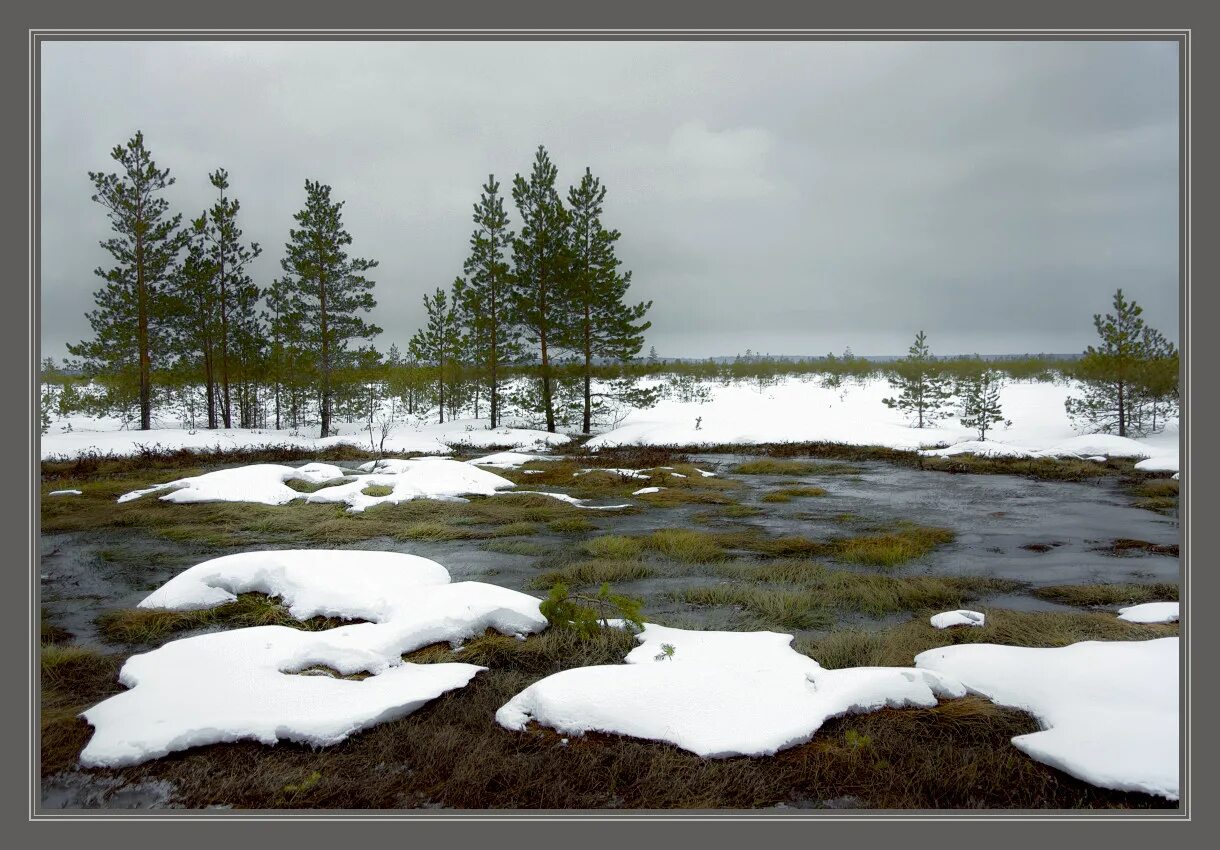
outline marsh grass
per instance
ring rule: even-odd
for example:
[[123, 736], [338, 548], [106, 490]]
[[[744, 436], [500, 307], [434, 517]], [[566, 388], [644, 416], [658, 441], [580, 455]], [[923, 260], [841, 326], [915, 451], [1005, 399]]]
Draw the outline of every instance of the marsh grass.
[[[278, 544], [303, 543], [319, 546], [341, 545], [381, 537], [399, 540], [424, 539], [474, 539], [504, 534], [503, 526], [511, 526], [509, 534], [527, 534], [526, 523], [546, 523], [567, 519], [581, 520], [580, 510], [547, 496], [512, 494], [470, 499], [466, 502], [418, 499], [395, 504], [382, 504], [357, 513], [347, 512], [344, 505], [293, 503], [275, 506], [252, 503], [211, 502], [181, 505], [167, 503], [150, 496], [120, 504], [101, 490], [66, 506], [63, 501], [44, 500], [41, 515], [44, 534], [112, 528], [138, 529], [170, 540], [219, 548], [246, 545], [255, 542]], [[120, 494], [134, 488], [126, 484], [116, 488]]]
[[295, 478], [286, 479], [283, 483], [291, 489], [304, 494], [308, 494], [316, 492], [320, 490], [353, 482], [355, 479], [351, 477], [344, 477], [318, 482], [311, 482]]
[[1111, 614], [1095, 613], [1022, 612], [983, 608], [987, 624], [981, 628], [934, 629], [924, 617], [881, 631], [847, 630], [838, 631], [816, 639], [797, 639], [796, 649], [813, 658], [825, 667], [835, 669], [858, 666], [910, 666], [916, 654], [929, 649], [965, 643], [991, 643], [1014, 646], [1037, 647], [1059, 647], [1086, 640], [1145, 640], [1178, 634], [1177, 624], [1142, 625], [1123, 622]]
[[763, 495], [759, 501], [771, 503], [785, 503], [797, 498], [821, 497], [827, 495], [825, 488], [807, 486], [776, 489]]
[[792, 629], [829, 628], [834, 622], [834, 617], [818, 595], [810, 592], [740, 584], [720, 584], [711, 586], [687, 588], [673, 593], [672, 597], [693, 605], [729, 607], [739, 608], [748, 613], [758, 625]]
[[104, 698], [124, 689], [116, 680], [122, 661], [120, 656], [100, 653], [90, 649], [73, 645], [61, 646], [42, 646], [40, 656], [40, 703], [39, 722], [40, 770], [43, 777], [71, 768], [76, 764], [80, 752], [90, 737], [90, 727], [78, 717], [79, 713]]
[[505, 554], [535, 557], [540, 557], [554, 554], [554, 549], [548, 545], [528, 540], [492, 540], [482, 544], [481, 548], [485, 550]]
[[597, 526], [585, 517], [581, 516], [571, 517], [553, 520], [547, 524], [551, 531], [562, 534], [582, 534], [595, 530]]
[[641, 540], [645, 547], [675, 561], [700, 564], [713, 562], [726, 558], [727, 554], [721, 540], [715, 535], [687, 529], [670, 528], [656, 530]]
[[212, 608], [184, 611], [136, 608], [106, 612], [97, 618], [96, 623], [100, 635], [107, 641], [126, 644], [158, 644], [175, 633], [219, 626], [234, 628], [269, 625], [282, 625], [309, 631], [323, 630], [360, 621], [323, 617], [316, 617], [301, 621], [291, 616], [286, 608], [274, 599], [262, 594], [250, 593], [239, 595], [236, 600]]
[[529, 582], [530, 587], [538, 589], [548, 589], [557, 584], [561, 583], [572, 586], [587, 586], [621, 582], [648, 578], [656, 574], [656, 568], [641, 561], [617, 559], [593, 559], [579, 561], [551, 570], [536, 577]]
[[1179, 601], [1179, 587], [1173, 583], [1156, 583], [1152, 584], [1107, 584], [1046, 586], [1032, 589], [1030, 594], [1041, 599], [1079, 607], [1108, 606], [1123, 606], [1158, 601]]
[[361, 494], [372, 497], [382, 497], [391, 495], [394, 491], [393, 487], [385, 485], [371, 484], [362, 489]]
[[584, 542], [580, 548], [586, 554], [594, 558], [613, 559], [638, 559], [642, 553], [645, 545], [640, 539], [618, 535], [602, 535]]
[[878, 574], [831, 570], [823, 566], [802, 560], [783, 560], [762, 563], [736, 562], [717, 565], [713, 570], [719, 576], [756, 585], [789, 585], [809, 595], [808, 604], [838, 610], [848, 610], [878, 616], [899, 612], [959, 606], [974, 599], [998, 593], [1011, 592], [1021, 587], [1020, 582], [986, 577], [944, 577], [920, 576], [898, 577]]

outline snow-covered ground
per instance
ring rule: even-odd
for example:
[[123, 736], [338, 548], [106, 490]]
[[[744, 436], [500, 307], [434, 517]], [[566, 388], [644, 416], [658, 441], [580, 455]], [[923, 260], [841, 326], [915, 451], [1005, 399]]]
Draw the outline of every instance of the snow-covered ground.
[[[971, 451], [1003, 456], [1141, 457], [1139, 468], [1151, 471], [1177, 471], [1180, 433], [1175, 419], [1159, 434], [1137, 439], [1078, 432], [1065, 413], [1064, 400], [1081, 392], [1074, 382], [1009, 381], [1000, 392], [1003, 414], [1013, 424], [992, 429], [985, 444], [976, 444], [977, 433], [961, 425], [955, 414], [921, 429], [912, 427], [905, 413], [886, 407], [881, 400], [897, 393], [884, 377], [845, 382], [838, 388], [825, 387], [818, 377], [788, 377], [760, 391], [755, 383], [743, 381], [726, 385], [704, 381], [705, 402], [664, 400], [651, 409], [630, 411], [620, 423], [590, 440], [590, 448], [621, 445], [702, 445], [821, 441], [916, 450], [950, 446], [948, 453]], [[175, 429], [165, 426], [148, 432], [120, 430], [120, 421], [77, 416], [52, 422], [49, 433], [41, 438], [41, 457], [70, 456], [92, 451], [130, 455], [145, 447], [205, 449], [285, 445], [309, 449], [344, 444], [370, 449], [369, 435], [360, 422], [339, 423], [341, 434], [320, 440], [309, 431]], [[395, 453], [447, 454], [459, 447], [509, 446], [529, 453], [568, 442], [567, 436], [521, 427], [488, 428], [487, 420], [459, 419], [442, 424], [400, 423], [386, 439], [385, 450]]]
[[940, 672], [1001, 705], [1028, 711], [1042, 724], [1043, 730], [1013, 738], [1013, 744], [1036, 760], [1043, 762], [1094, 785], [1119, 790], [1139, 791], [1176, 800], [1179, 796], [1178, 637], [1142, 641], [1114, 642], [1087, 641], [1060, 648], [1029, 648], [981, 644], [952, 646], [924, 652], [915, 657], [916, 668]]
[[[491, 628], [506, 634], [527, 634], [547, 627], [535, 597], [476, 581], [450, 584], [448, 571], [428, 559], [397, 553], [315, 550], [250, 552], [223, 557], [191, 567], [145, 599], [141, 606], [187, 610], [221, 605], [239, 593], [257, 591], [281, 598], [295, 617], [330, 616], [370, 621], [317, 632], [278, 626], [252, 627], [180, 639], [127, 659], [119, 679], [129, 690], [103, 701], [82, 714], [95, 730], [80, 759], [87, 767], [134, 764], [194, 746], [249, 739], [271, 744], [284, 739], [322, 746], [335, 743], [362, 729], [406, 715], [448, 690], [461, 687], [484, 668], [467, 664], [409, 664], [400, 656], [433, 642], [465, 640]], [[362, 672], [372, 674], [361, 681], [301, 672], [327, 666], [343, 676]]]
[[895, 394], [887, 379], [875, 378], [831, 389], [814, 380], [789, 378], [761, 391], [747, 382], [723, 386], [710, 383], [711, 399], [703, 403], [663, 401], [653, 408], [631, 412], [619, 426], [590, 440], [589, 447], [628, 445], [704, 445], [820, 441], [916, 450], [965, 444], [949, 451], [977, 451], [1006, 456], [1048, 455], [1085, 457], [1099, 455], [1153, 459], [1140, 468], [1174, 471], [1178, 469], [1178, 429], [1176, 419], [1161, 433], [1138, 439], [1077, 432], [1065, 413], [1064, 400], [1080, 392], [1073, 383], [1009, 382], [1002, 387], [1001, 402], [1005, 417], [1013, 422], [989, 432], [986, 443], [976, 444], [977, 432], [962, 426], [956, 417], [942, 419], [923, 429], [911, 427], [906, 415], [883, 404], [882, 399]]
[[[208, 450], [287, 446], [304, 449], [321, 449], [337, 445], [349, 445], [371, 450], [370, 435], [357, 423], [340, 423], [340, 435], [323, 438], [312, 436], [313, 429], [307, 432], [265, 429], [206, 429], [156, 428], [146, 431], [122, 429], [119, 420], [74, 417], [55, 422], [41, 439], [40, 454], [42, 459], [95, 452], [103, 454], [131, 455], [144, 448]], [[503, 427], [489, 429], [487, 420], [457, 420], [440, 424], [398, 424], [387, 438], [383, 447], [387, 453], [445, 455], [459, 448], [476, 449], [505, 446], [529, 450], [537, 450], [570, 442], [568, 436], [530, 429]], [[72, 431], [62, 430], [70, 424]]]

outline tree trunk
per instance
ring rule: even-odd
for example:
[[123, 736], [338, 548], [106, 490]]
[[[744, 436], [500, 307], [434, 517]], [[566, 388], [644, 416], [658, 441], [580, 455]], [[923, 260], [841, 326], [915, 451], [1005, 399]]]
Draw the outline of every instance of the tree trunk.
[[319, 256], [319, 293], [320, 315], [322, 391], [320, 416], [321, 422], [321, 437], [325, 438], [330, 435], [331, 411], [331, 397], [329, 351], [327, 306], [325, 274]]
[[[138, 321], [137, 338], [139, 353], [139, 386], [141, 430], [151, 430], [151, 397], [150, 374], [148, 295], [145, 277], [144, 256], [142, 229], [143, 222], [140, 220], [137, 226], [141, 228], [136, 237], [136, 277], [138, 309]], [[138, 212], [136, 217], [142, 220], [142, 214]]]

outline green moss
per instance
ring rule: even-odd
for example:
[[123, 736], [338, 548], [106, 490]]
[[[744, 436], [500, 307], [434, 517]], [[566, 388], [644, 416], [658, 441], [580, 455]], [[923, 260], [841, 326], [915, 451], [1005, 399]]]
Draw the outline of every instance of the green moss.
[[361, 494], [372, 497], [382, 497], [391, 495], [394, 492], [394, 488], [386, 485], [381, 485], [371, 484], [362, 489]]

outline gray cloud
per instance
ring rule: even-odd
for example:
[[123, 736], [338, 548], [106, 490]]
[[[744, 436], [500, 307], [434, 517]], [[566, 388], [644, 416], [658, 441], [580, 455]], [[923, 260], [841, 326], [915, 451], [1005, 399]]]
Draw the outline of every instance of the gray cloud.
[[64, 343], [86, 337], [95, 267], [109, 260], [96, 243], [107, 235], [105, 216], [89, 199], [88, 170], [110, 170], [109, 150], [141, 128], [155, 159], [179, 180], [168, 196], [177, 209], [193, 216], [212, 201], [205, 174], [219, 165], [228, 169], [247, 235], [265, 248], [253, 271], [264, 285], [277, 275], [284, 242], [307, 177], [330, 183], [341, 200], [357, 254], [378, 259], [376, 320], [385, 330], [378, 345], [403, 344], [421, 321], [420, 296], [460, 273], [480, 184], [493, 171], [506, 189], [540, 142], [549, 148], [567, 186], [589, 165], [609, 188], [606, 223], [623, 231], [619, 254], [634, 274], [633, 296], [654, 301], [649, 341], [665, 356], [704, 356], [742, 351], [901, 353], [915, 328], [925, 327], [936, 352], [1077, 351], [1092, 340], [1091, 320], [1119, 285], [1142, 304], [1149, 322], [1177, 337], [1177, 51], [1173, 44], [1131, 43], [49, 43], [42, 48], [42, 328], [44, 353], [61, 357]]

